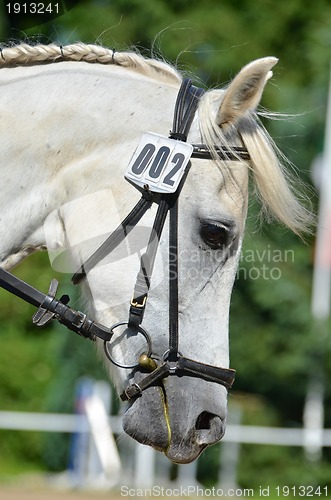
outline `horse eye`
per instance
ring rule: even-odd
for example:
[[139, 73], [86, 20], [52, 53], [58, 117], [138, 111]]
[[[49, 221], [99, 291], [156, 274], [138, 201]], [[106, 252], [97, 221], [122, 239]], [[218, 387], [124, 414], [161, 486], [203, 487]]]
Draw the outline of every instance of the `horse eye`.
[[228, 228], [214, 224], [208, 223], [202, 226], [200, 234], [205, 243], [206, 243], [213, 249], [218, 249], [222, 248], [226, 245], [228, 238]]

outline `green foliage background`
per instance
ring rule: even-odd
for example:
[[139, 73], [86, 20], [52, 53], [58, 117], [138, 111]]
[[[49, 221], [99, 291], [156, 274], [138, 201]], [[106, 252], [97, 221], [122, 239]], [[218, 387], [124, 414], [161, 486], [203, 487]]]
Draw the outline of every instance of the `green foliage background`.
[[[263, 99], [263, 106], [274, 111], [297, 115], [284, 121], [275, 121], [265, 124], [278, 145], [296, 166], [299, 177], [309, 184], [311, 162], [323, 149], [325, 113], [329, 75], [331, 39], [331, 3], [327, 0], [304, 1], [238, 0], [81, 0], [78, 5], [56, 20], [25, 31], [11, 29], [5, 15], [5, 7], [0, 5], [0, 40], [4, 43], [28, 39], [33, 41], [69, 43], [79, 40], [89, 43], [100, 43], [121, 50], [134, 46], [147, 55], [162, 56], [207, 86], [215, 86], [227, 83], [243, 65], [256, 58], [274, 54], [280, 59]], [[326, 381], [331, 375], [329, 325], [314, 325], [310, 311], [313, 248], [313, 237], [304, 243], [284, 229], [273, 225], [260, 225], [256, 203], [252, 198], [243, 253], [233, 295], [231, 315], [231, 349], [232, 365], [238, 369], [237, 381], [229, 403], [241, 406], [243, 423], [295, 427], [301, 427], [304, 401], [310, 377], [322, 368]], [[81, 340], [56, 327], [38, 331], [29, 322], [34, 309], [0, 290], [0, 409], [30, 411], [73, 411], [73, 386], [80, 375], [92, 375], [99, 378], [105, 375], [91, 347]], [[322, 461], [313, 466], [306, 461], [302, 449], [242, 445], [239, 478], [241, 486], [251, 487], [257, 484], [301, 484], [304, 477], [306, 483], [331, 486], [330, 467], [331, 454], [329, 448], [324, 450]], [[60, 470], [66, 467], [67, 441], [35, 434], [0, 431], [0, 475], [32, 467]], [[16, 271], [20, 276], [45, 290], [54, 272], [50, 269], [46, 256], [32, 256]], [[199, 478], [208, 485], [212, 479], [211, 467], [218, 468], [218, 451], [216, 446], [200, 459]], [[330, 389], [326, 383], [325, 406], [325, 426], [331, 428]], [[276, 262], [274, 256], [277, 251], [284, 257], [290, 248], [293, 257]], [[316, 208], [317, 196], [310, 186], [306, 193]], [[274, 267], [280, 271], [280, 279], [271, 279], [270, 272]], [[269, 268], [269, 278], [261, 277], [263, 264]], [[270, 251], [271, 258], [258, 259], [266, 249]], [[255, 254], [255, 263], [246, 258], [250, 250]], [[60, 281], [69, 280], [61, 274]]]

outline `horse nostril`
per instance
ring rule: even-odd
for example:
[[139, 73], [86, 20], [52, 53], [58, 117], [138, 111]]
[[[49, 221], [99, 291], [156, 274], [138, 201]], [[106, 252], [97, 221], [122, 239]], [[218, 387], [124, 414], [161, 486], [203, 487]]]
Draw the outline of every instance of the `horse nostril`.
[[206, 445], [215, 443], [220, 440], [223, 436], [224, 432], [224, 428], [222, 419], [218, 416], [214, 414], [204, 411], [198, 417], [196, 421], [195, 427], [196, 433], [196, 441], [200, 444], [204, 444]]
[[210, 429], [211, 421], [216, 416], [208, 412], [204, 411], [198, 416], [195, 427], [196, 430], [209, 429]]

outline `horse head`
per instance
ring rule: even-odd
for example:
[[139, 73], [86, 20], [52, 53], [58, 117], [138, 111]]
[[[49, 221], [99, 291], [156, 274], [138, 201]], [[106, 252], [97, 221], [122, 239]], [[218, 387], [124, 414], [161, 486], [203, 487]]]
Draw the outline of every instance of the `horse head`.
[[[113, 332], [110, 342], [100, 343], [100, 351], [106, 350], [105, 363], [118, 390], [128, 402], [123, 419], [124, 430], [136, 440], [163, 452], [174, 462], [187, 463], [195, 459], [208, 446], [220, 440], [225, 432], [227, 408], [227, 387], [231, 385], [233, 374], [229, 369], [229, 308], [244, 232], [248, 201], [248, 178], [251, 171], [263, 203], [278, 219], [295, 231], [303, 229], [309, 217], [289, 189], [274, 149], [256, 114], [265, 85], [277, 60], [270, 56], [246, 65], [225, 89], [199, 93], [196, 112], [192, 114], [186, 138], [188, 145], [204, 145], [196, 155], [191, 155], [189, 170], [185, 171], [179, 194], [166, 208], [165, 214], [176, 206], [176, 252], [172, 244], [171, 222], [164, 216], [160, 232], [153, 222], [162, 217], [157, 210], [167, 198], [161, 195], [152, 202], [147, 198], [152, 189], [143, 188], [148, 210], [128, 228], [129, 235], [110, 254], [99, 259], [95, 266], [85, 264], [139, 201], [140, 191], [123, 177], [144, 131], [167, 136], [174, 116], [176, 99], [183, 80], [174, 69], [163, 63], [144, 59], [136, 54], [112, 53], [103, 48], [83, 48], [78, 51], [82, 60], [92, 61], [95, 53], [105, 66], [74, 62], [75, 48], [44, 49], [39, 57], [67, 61], [56, 65], [15, 68], [18, 97], [20, 85], [31, 86], [30, 100], [20, 107], [27, 116], [35, 116], [33, 126], [44, 140], [44, 148], [33, 143], [25, 160], [33, 166], [40, 191], [35, 199], [26, 200], [30, 229], [21, 228], [19, 219], [13, 230], [17, 235], [2, 256], [8, 267], [27, 254], [14, 252], [15, 248], [46, 248], [57, 257], [67, 249], [70, 254], [70, 268], [80, 269], [83, 279], [82, 287], [91, 315]], [[147, 300], [130, 301], [143, 255], [154, 231], [155, 248]], [[171, 332], [174, 309], [169, 306], [169, 293], [176, 308], [176, 340]], [[37, 96], [35, 90], [36, 75], [43, 80], [43, 94]], [[16, 56], [15, 47], [3, 52], [3, 59]], [[137, 324], [131, 315], [143, 309], [143, 318]], [[27, 132], [22, 130], [22, 144], [30, 144]], [[152, 185], [158, 169], [158, 162], [149, 177]], [[21, 106], [17, 100], [12, 104], [14, 117], [16, 106]], [[44, 108], [37, 103], [43, 97]], [[177, 134], [175, 142], [184, 139]], [[168, 279], [173, 272], [175, 281]]]

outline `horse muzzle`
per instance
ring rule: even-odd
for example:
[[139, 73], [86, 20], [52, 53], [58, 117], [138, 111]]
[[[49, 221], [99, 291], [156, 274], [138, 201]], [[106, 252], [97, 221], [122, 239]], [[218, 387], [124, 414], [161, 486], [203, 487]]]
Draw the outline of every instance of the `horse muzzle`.
[[203, 380], [174, 377], [167, 377], [160, 386], [153, 386], [146, 389], [142, 395], [132, 401], [123, 418], [123, 427], [125, 432], [140, 443], [151, 446], [157, 450], [163, 452], [172, 461], [176, 463], [189, 463], [195, 460], [203, 451], [206, 447], [217, 442], [223, 437], [225, 430], [226, 406], [226, 390], [222, 387]]

